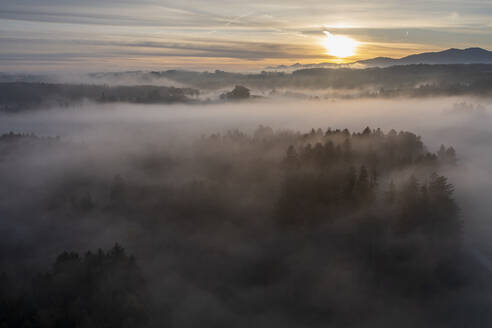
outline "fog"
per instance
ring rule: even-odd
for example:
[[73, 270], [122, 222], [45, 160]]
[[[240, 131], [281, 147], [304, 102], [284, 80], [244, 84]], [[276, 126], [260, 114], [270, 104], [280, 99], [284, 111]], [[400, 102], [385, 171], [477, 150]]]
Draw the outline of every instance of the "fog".
[[115, 158], [124, 157], [134, 152], [148, 151], [152, 146], [170, 149], [185, 149], [202, 135], [221, 133], [237, 129], [251, 134], [259, 125], [271, 126], [274, 130], [298, 130], [306, 132], [313, 128], [346, 128], [357, 131], [367, 126], [387, 131], [391, 129], [411, 131], [421, 136], [428, 149], [436, 152], [441, 144], [456, 147], [460, 165], [446, 173], [457, 186], [456, 195], [466, 217], [466, 237], [475, 242], [486, 243], [492, 230], [492, 225], [489, 221], [489, 195], [492, 190], [492, 154], [489, 150], [492, 143], [492, 101], [483, 98], [447, 97], [424, 99], [369, 100], [276, 101], [272, 100], [204, 105], [144, 105], [112, 104], [106, 105], [86, 103], [69, 109], [54, 108], [17, 114], [2, 114], [0, 121], [0, 132], [34, 133], [39, 136], [59, 136], [65, 142], [74, 142], [79, 148], [60, 153], [58, 147], [55, 153], [29, 154], [30, 161], [24, 163], [34, 176], [17, 182], [22, 183], [38, 179], [38, 167], [43, 171], [57, 170], [60, 166], [67, 170], [72, 165], [76, 166], [89, 155], [112, 164], [108, 170], [114, 170]]
[[[464, 222], [465, 250], [478, 256], [492, 254], [492, 225], [490, 221], [492, 184], [492, 131], [492, 101], [484, 98], [447, 97], [443, 98], [375, 100], [253, 100], [244, 102], [201, 105], [150, 105], [85, 103], [68, 108], [53, 108], [0, 115], [0, 135], [12, 132], [42, 136], [41, 142], [28, 140], [2, 149], [0, 155], [2, 235], [2, 266], [13, 272], [27, 272], [33, 268], [45, 269], [62, 250], [84, 251], [91, 249], [110, 248], [116, 241], [136, 256], [148, 280], [158, 307], [173, 304], [169, 310], [158, 311], [163, 318], [154, 319], [154, 323], [172, 322], [175, 327], [218, 324], [297, 327], [322, 325], [324, 313], [305, 321], [285, 313], [281, 309], [296, 309], [301, 315], [306, 309], [288, 304], [281, 308], [269, 307], [283, 297], [281, 287], [237, 288], [233, 306], [216, 294], [232, 277], [207, 269], [197, 272], [208, 265], [199, 253], [225, 254], [222, 263], [212, 255], [213, 263], [232, 271], [239, 270], [244, 259], [256, 263], [275, 263], [274, 254], [286, 251], [269, 245], [263, 234], [270, 233], [281, 239], [262, 219], [270, 213], [274, 195], [279, 193], [280, 174], [265, 174], [264, 167], [283, 158], [285, 149], [269, 148], [259, 156], [224, 141], [219, 148], [201, 143], [208, 135], [238, 130], [252, 136], [260, 125], [270, 127], [275, 131], [294, 131], [309, 132], [312, 128], [362, 130], [368, 126], [373, 129], [410, 131], [420, 136], [428, 151], [436, 153], [442, 145], [455, 147], [458, 159], [457, 165], [443, 167], [440, 171], [455, 187], [455, 196]], [[105, 186], [114, 183], [115, 176], [122, 176], [128, 185], [144, 186], [171, 199], [182, 197], [192, 219], [185, 228], [174, 222], [160, 224], [145, 210], [111, 209], [111, 216], [90, 210], [80, 215], [75, 210], [51, 205], [69, 194], [79, 202], [89, 189], [92, 203], [107, 198]], [[321, 293], [310, 296], [315, 304], [327, 302], [340, 313], [350, 313], [349, 307], [359, 308], [361, 302], [370, 302], [371, 297], [358, 291], [357, 263], [352, 261], [349, 267], [339, 265], [332, 271], [313, 275], [336, 277], [336, 286], [322, 285], [328, 291], [343, 291], [331, 298]], [[430, 314], [419, 310], [421, 306], [412, 300], [399, 299], [385, 315], [368, 315], [363, 325], [336, 319], [332, 322], [349, 326], [385, 327], [397, 323], [401, 326], [431, 325]], [[230, 174], [231, 178], [217, 188], [227, 188], [227, 192], [208, 190], [212, 200], [201, 194], [194, 195], [196, 180]], [[318, 250], [315, 242], [288, 259], [303, 267], [316, 268]], [[193, 213], [195, 203], [219, 202], [224, 209], [209, 208], [209, 212]], [[222, 214], [223, 210], [233, 217], [229, 223], [205, 223]], [[231, 309], [242, 308], [242, 304], [252, 304], [265, 310], [241, 313]], [[392, 297], [383, 292], [378, 299], [382, 308], [391, 305]], [[465, 317], [474, 310], [464, 309], [455, 326], [473, 319]], [[155, 201], [142, 188], [142, 203]], [[464, 307], [450, 296], [449, 306]], [[439, 302], [439, 298], [431, 299], [425, 306]], [[163, 217], [177, 216], [171, 209]], [[243, 229], [245, 218], [253, 222]], [[195, 281], [201, 281], [211, 289], [205, 289]], [[176, 213], [189, 213], [180, 207]], [[484, 302], [481, 295], [475, 302]]]

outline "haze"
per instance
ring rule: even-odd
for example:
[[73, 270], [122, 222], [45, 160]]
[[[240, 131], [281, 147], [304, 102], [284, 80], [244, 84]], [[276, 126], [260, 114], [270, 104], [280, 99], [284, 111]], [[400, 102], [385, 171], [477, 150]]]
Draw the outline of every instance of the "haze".
[[127, 1], [0, 0], [0, 328], [126, 328], [191, 327], [274, 328], [335, 327], [358, 328], [479, 328], [492, 326], [492, 152], [492, 2], [483, 0], [377, 1], [347, 0], [184, 1], [158, 0]]

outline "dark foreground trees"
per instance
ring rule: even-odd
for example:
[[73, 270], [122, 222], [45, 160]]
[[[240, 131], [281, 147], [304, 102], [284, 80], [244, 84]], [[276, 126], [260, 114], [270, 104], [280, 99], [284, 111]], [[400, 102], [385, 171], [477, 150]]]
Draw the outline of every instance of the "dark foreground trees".
[[11, 284], [13, 278], [4, 274], [1, 278], [0, 313], [0, 327], [140, 327], [147, 323], [147, 314], [149, 310], [149, 303], [145, 281], [133, 257], [127, 255], [119, 245], [115, 245], [112, 249], [106, 252], [99, 250], [95, 253], [89, 252], [82, 256], [74, 252], [65, 252], [59, 255], [49, 272], [40, 274], [33, 278], [31, 283], [16, 290], [15, 285]]

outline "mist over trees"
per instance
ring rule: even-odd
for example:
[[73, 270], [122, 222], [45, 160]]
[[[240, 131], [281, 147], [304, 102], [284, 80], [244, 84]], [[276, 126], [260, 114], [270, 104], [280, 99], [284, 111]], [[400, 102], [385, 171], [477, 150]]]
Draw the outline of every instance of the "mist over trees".
[[183, 103], [192, 102], [199, 94], [199, 90], [188, 88], [181, 88], [154, 86], [118, 86], [96, 85], [64, 84], [15, 82], [13, 83], [0, 83], [0, 111], [12, 112], [43, 107], [68, 107], [83, 101], [91, 101], [101, 103], [111, 103], [120, 102], [146, 104], [158, 104]]
[[221, 99], [226, 100], [240, 100], [249, 99], [251, 95], [250, 96], [250, 91], [248, 88], [241, 86], [235, 86], [235, 88], [230, 92], [225, 93], [220, 96]]
[[369, 1], [365, 0], [250, 1], [216, 0], [0, 0], [0, 328], [492, 328], [492, 50], [492, 11], [492, 0]]
[[[273, 71], [245, 74], [220, 71], [210, 72], [200, 72], [172, 70], [159, 72], [141, 72], [95, 73], [64, 83], [54, 77], [32, 76], [0, 74], [0, 111], [9, 112], [50, 107], [69, 107], [85, 101], [100, 103], [166, 104], [179, 103], [191, 103], [198, 104], [256, 98], [341, 99], [413, 97], [414, 98], [463, 95], [486, 97], [491, 97], [492, 75], [492, 65], [482, 64], [456, 65], [426, 65], [422, 64], [360, 69], [340, 68], [336, 69], [322, 68], [302, 69], [289, 73]], [[123, 79], [127, 85], [119, 85]], [[169, 86], [158, 86], [164, 82]]]
[[[151, 78], [155, 80], [164, 79], [177, 82], [205, 90], [227, 88], [237, 84], [253, 89], [266, 90], [286, 88], [295, 90], [310, 89], [357, 89], [362, 92], [366, 87], [383, 93], [379, 95], [376, 91], [361, 95], [366, 96], [374, 96], [389, 97], [393, 95], [402, 96], [423, 96], [463, 94], [490, 95], [491, 77], [491, 65], [483, 64], [453, 65], [420, 65], [406, 65], [381, 68], [352, 69], [348, 68], [325, 68], [301, 69], [290, 73], [274, 71], [264, 71], [260, 73], [245, 74], [221, 71], [209, 72], [198, 72], [173, 70], [158, 72], [140, 72], [140, 77]], [[112, 73], [93, 75], [94, 78], [110, 78]], [[115, 73], [119, 78], [121, 73]]]
[[[453, 196], [454, 187], [440, 171], [457, 163], [456, 150], [444, 145], [436, 152], [429, 151], [418, 136], [410, 132], [367, 128], [358, 132], [341, 129], [313, 129], [307, 133], [260, 126], [251, 134], [236, 130], [202, 136], [188, 145], [170, 149], [158, 145], [136, 152], [128, 151], [111, 161], [85, 153], [84, 146], [61, 139], [11, 133], [0, 137], [0, 173], [2, 177], [0, 211], [9, 217], [9, 223], [2, 227], [2, 302], [5, 306], [0, 318], [7, 326], [30, 325], [36, 327], [155, 327], [165, 325], [180, 327], [250, 326], [267, 327], [283, 325], [297, 327], [330, 325], [351, 327], [390, 326], [404, 321], [410, 326], [432, 323], [451, 327], [463, 324], [460, 299], [468, 292], [469, 279], [463, 268], [467, 261], [462, 255], [463, 218]], [[8, 163], [22, 162], [38, 152], [51, 156], [70, 149], [83, 154], [77, 163], [63, 165], [59, 174], [46, 177], [42, 184], [28, 183], [28, 176], [14, 183], [8, 177], [16, 174]], [[118, 244], [108, 251], [85, 252], [120, 242], [137, 258], [129, 257]], [[431, 304], [450, 294], [437, 314]]]

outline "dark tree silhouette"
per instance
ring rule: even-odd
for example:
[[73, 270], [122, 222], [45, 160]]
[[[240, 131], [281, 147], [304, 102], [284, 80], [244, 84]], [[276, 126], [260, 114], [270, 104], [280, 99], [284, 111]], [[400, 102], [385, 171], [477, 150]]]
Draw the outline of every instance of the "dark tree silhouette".
[[[95, 253], [87, 252], [83, 257], [74, 252], [64, 252], [57, 257], [51, 271], [36, 276], [32, 281], [31, 288], [18, 297], [13, 296], [9, 298], [1, 300], [0, 321], [4, 327], [142, 327], [147, 323], [150, 306], [145, 281], [133, 257], [127, 255], [124, 249], [117, 244], [112, 249], [106, 252], [99, 250]], [[2, 276], [2, 285], [5, 285], [5, 276]], [[2, 293], [4, 296], [9, 293]]]

